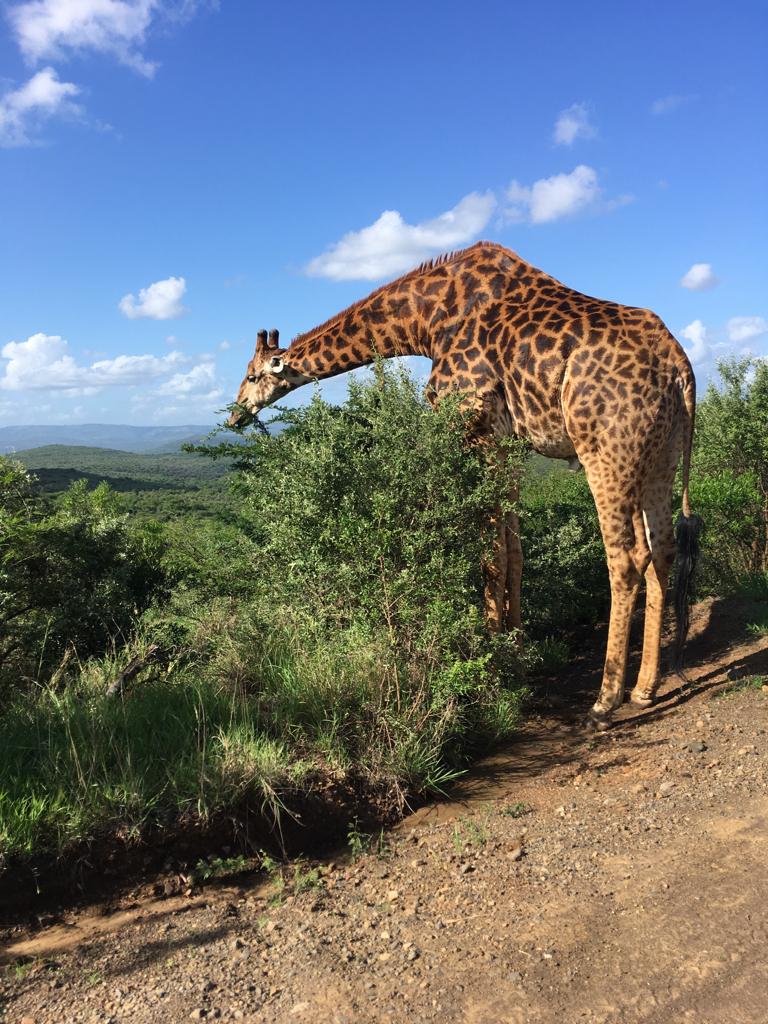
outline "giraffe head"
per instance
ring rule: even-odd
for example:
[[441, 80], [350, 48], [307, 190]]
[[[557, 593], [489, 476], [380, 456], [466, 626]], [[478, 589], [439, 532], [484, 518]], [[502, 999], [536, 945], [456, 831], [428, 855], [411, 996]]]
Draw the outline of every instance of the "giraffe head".
[[306, 376], [290, 367], [288, 351], [279, 347], [279, 334], [277, 330], [269, 331], [263, 330], [258, 333], [255, 352], [246, 369], [246, 375], [240, 386], [233, 411], [228, 420], [228, 424], [233, 427], [243, 427], [254, 419], [263, 408], [272, 404], [309, 380]]

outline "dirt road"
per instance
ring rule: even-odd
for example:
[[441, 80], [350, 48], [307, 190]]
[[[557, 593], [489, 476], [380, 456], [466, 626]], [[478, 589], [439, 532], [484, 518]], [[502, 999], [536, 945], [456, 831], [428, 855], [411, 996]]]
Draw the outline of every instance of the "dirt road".
[[282, 890], [276, 877], [207, 890], [196, 896], [139, 901], [107, 916], [85, 910], [35, 934], [14, 935], [4, 950], [0, 1020], [12, 1022], [174, 1022], [192, 1019], [297, 1024], [428, 1021], [470, 1024], [568, 1024], [572, 1022], [763, 1024], [768, 1020], [768, 719], [768, 644], [765, 638], [733, 642], [737, 615], [723, 606], [704, 605], [696, 616], [686, 687], [675, 676], [666, 680], [658, 706], [640, 713], [626, 707], [614, 729], [591, 737], [578, 724], [595, 681], [585, 669], [577, 696], [553, 692], [510, 751], [487, 761], [453, 792], [452, 802], [423, 808], [359, 858], [290, 868]]

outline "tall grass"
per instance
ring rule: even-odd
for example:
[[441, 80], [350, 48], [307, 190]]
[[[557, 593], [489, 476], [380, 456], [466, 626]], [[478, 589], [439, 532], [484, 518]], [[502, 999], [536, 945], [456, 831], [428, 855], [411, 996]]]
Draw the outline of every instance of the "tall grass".
[[520, 693], [476, 680], [464, 690], [449, 687], [434, 666], [419, 677], [400, 666], [386, 636], [366, 636], [351, 630], [326, 641], [307, 627], [274, 626], [261, 635], [254, 619], [245, 629], [243, 609], [226, 624], [220, 603], [199, 611], [196, 634], [188, 637], [188, 661], [145, 675], [125, 697], [109, 698], [105, 689], [115, 666], [107, 659], [87, 663], [63, 685], [43, 687], [10, 703], [0, 719], [0, 857], [5, 859], [61, 853], [79, 843], [108, 835], [130, 840], [155, 829], [173, 828], [188, 820], [203, 824], [217, 813], [250, 809], [272, 822], [284, 808], [300, 807], [313, 785], [355, 781], [394, 807], [412, 794], [438, 788], [464, 764], [472, 745], [509, 735], [517, 719]]

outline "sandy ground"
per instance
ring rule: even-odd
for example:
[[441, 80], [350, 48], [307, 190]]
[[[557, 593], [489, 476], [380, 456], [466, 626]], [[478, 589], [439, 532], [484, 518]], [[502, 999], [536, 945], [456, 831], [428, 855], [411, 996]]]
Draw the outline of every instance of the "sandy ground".
[[698, 607], [686, 683], [670, 675], [654, 708], [639, 713], [626, 705], [611, 731], [592, 736], [580, 724], [596, 684], [592, 668], [576, 665], [571, 687], [554, 687], [511, 748], [485, 761], [451, 792], [451, 800], [423, 808], [354, 859], [346, 851], [333, 860], [289, 866], [281, 873], [208, 888], [188, 897], [123, 899], [116, 907], [79, 909], [46, 928], [7, 934], [0, 971], [0, 1020], [25, 1024], [210, 1020], [306, 1024], [427, 1021], [497, 1024], [692, 1022], [696, 1024], [766, 1024], [768, 1016], [768, 639], [743, 639], [743, 611], [712, 603]]

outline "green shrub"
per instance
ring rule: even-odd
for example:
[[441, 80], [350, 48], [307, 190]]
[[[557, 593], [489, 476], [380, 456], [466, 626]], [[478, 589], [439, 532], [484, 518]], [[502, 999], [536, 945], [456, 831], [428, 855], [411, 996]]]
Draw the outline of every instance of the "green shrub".
[[464, 422], [458, 402], [445, 402], [433, 413], [419, 387], [407, 374], [380, 366], [374, 383], [350, 382], [348, 401], [339, 409], [315, 398], [308, 407], [281, 415], [282, 433], [255, 436], [250, 453], [250, 468], [243, 474], [238, 494], [241, 517], [255, 544], [247, 570], [254, 576], [255, 586], [274, 602], [306, 611], [334, 628], [357, 624], [384, 626], [396, 635], [399, 649], [423, 650], [435, 644], [454, 651], [474, 644], [479, 631], [478, 612], [482, 583], [481, 563], [488, 541], [483, 528], [491, 508], [510, 502], [509, 470], [516, 457], [512, 451], [506, 468], [490, 468], [483, 456], [464, 442]]
[[536, 638], [567, 636], [580, 626], [593, 623], [609, 610], [610, 594], [606, 561], [595, 506], [585, 476], [558, 469], [546, 475], [528, 475], [523, 484], [520, 516], [524, 559], [522, 594], [523, 615], [529, 632]]
[[763, 360], [746, 358], [721, 361], [718, 365], [720, 384], [711, 383], [697, 408], [697, 414], [691, 492], [693, 508], [705, 519], [699, 587], [703, 592], [721, 593], [743, 585], [751, 578], [764, 577], [768, 571], [768, 364]]
[[122, 511], [117, 496], [104, 484], [89, 492], [85, 480], [74, 483], [51, 510], [46, 500], [34, 492], [31, 480], [4, 460], [0, 472], [13, 476], [13, 485], [4, 489], [0, 517], [0, 670], [8, 681], [24, 676], [44, 679], [69, 648], [82, 658], [106, 650], [119, 638], [128, 638], [139, 615], [162, 590], [164, 578], [160, 565], [163, 543], [159, 529], [155, 525], [133, 526]]

